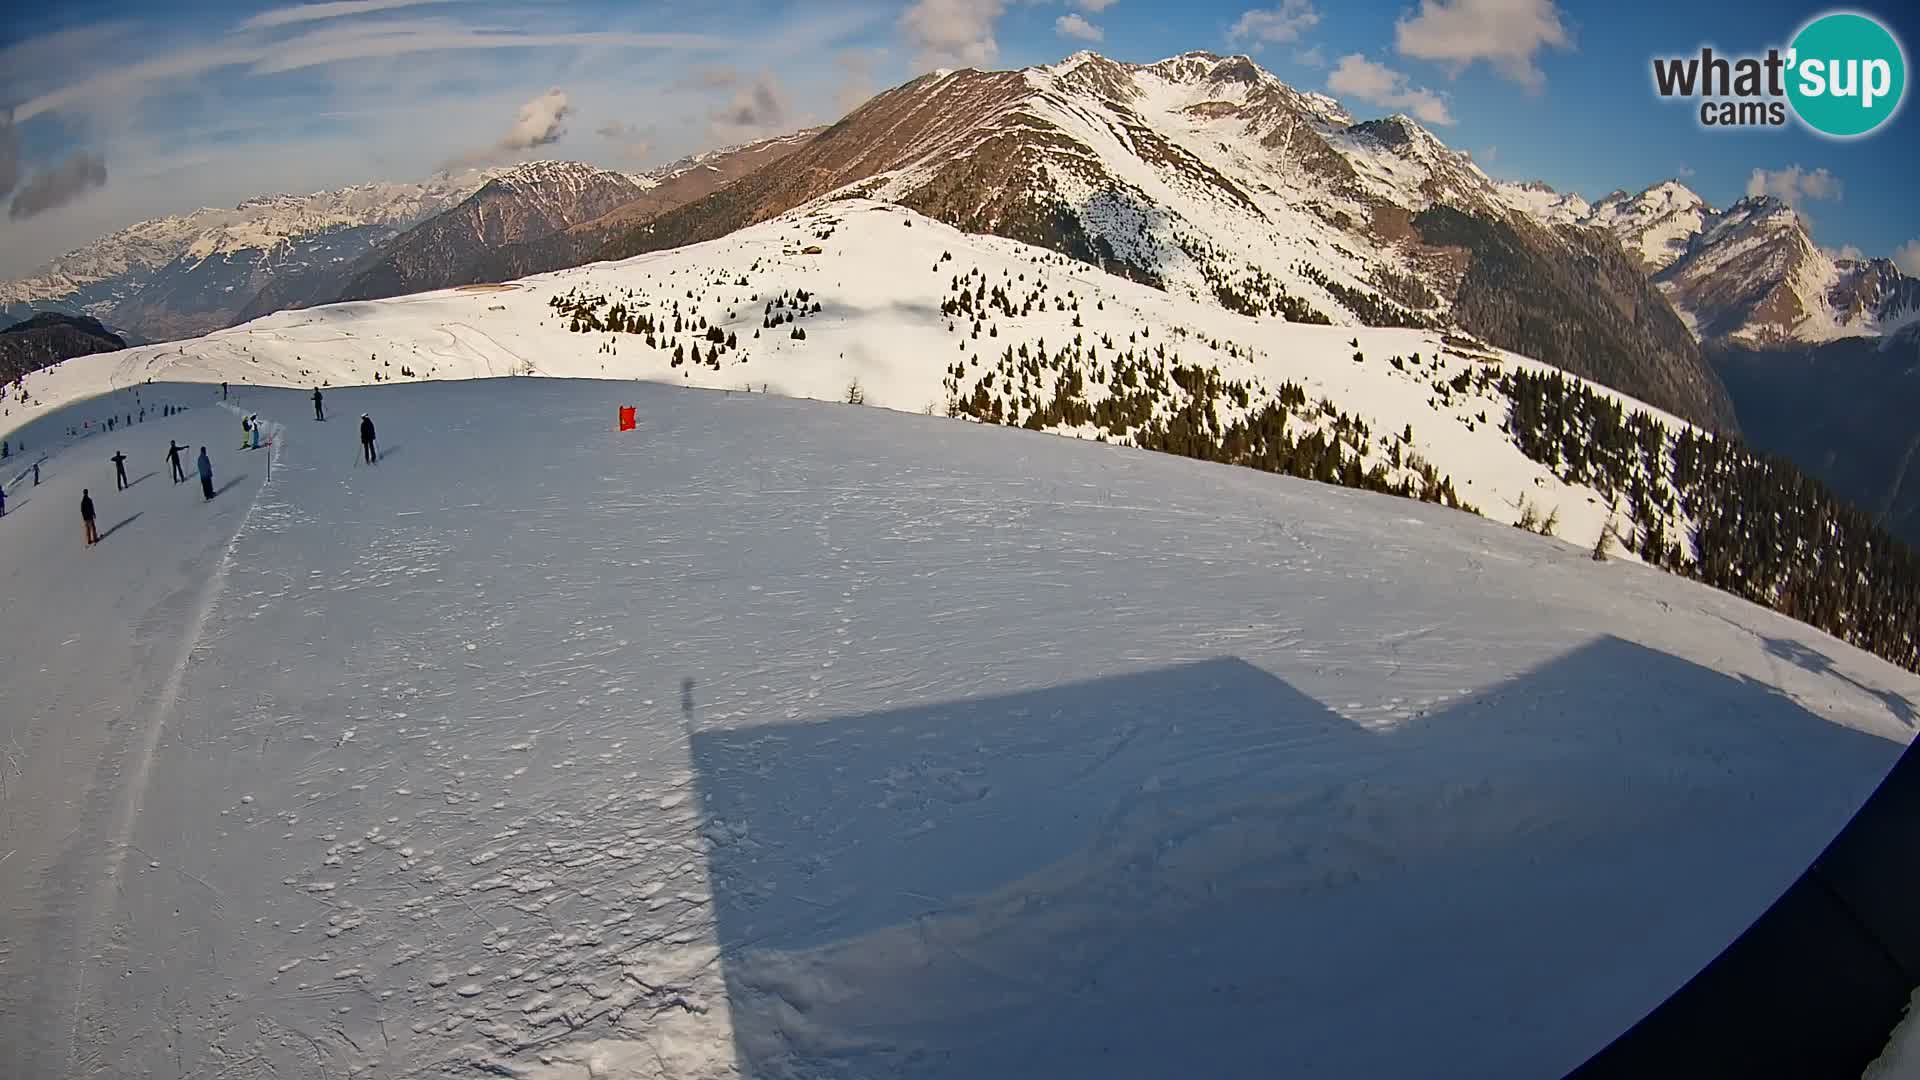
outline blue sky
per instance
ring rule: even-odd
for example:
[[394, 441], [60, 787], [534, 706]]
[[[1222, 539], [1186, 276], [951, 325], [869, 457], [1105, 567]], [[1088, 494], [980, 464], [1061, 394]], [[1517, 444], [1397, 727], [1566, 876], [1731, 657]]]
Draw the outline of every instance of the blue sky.
[[[1539, 0], [1415, 0], [1378, 3], [1104, 0], [598, 0], [339, 0], [295, 5], [199, 0], [164, 5], [65, 0], [21, 17], [13, 0], [8, 24], [35, 32], [0, 51], [0, 184], [13, 192], [0, 232], [0, 276], [14, 276], [101, 233], [145, 217], [277, 191], [305, 191], [377, 179], [417, 179], [449, 165], [549, 155], [637, 169], [708, 147], [834, 120], [850, 102], [935, 66], [1012, 67], [1052, 61], [1085, 46], [1122, 60], [1148, 61], [1191, 49], [1248, 53], [1296, 87], [1333, 91], [1359, 117], [1409, 111], [1499, 177], [1541, 180], [1591, 197], [1678, 176], [1718, 206], [1760, 189], [1789, 198], [1808, 216], [1820, 244], [1898, 258], [1920, 274], [1920, 206], [1913, 179], [1920, 156], [1920, 111], [1910, 107], [1868, 139], [1837, 143], [1800, 130], [1702, 131], [1689, 104], [1659, 101], [1651, 91], [1650, 57], [1698, 51], [1756, 52], [1780, 44], [1823, 6], [1778, 3], [1596, 4]], [[1855, 6], [1884, 20], [1914, 49], [1920, 41], [1920, 17], [1890, 4]]]

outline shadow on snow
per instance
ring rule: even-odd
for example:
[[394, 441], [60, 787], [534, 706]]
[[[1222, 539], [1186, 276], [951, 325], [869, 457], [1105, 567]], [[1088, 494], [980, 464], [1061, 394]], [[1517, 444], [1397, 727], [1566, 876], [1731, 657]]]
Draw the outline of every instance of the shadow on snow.
[[103, 542], [125, 527], [131, 524], [143, 515], [144, 511], [140, 511], [128, 516], [112, 526], [98, 534], [99, 541]]
[[1253, 665], [1231, 657], [1043, 689], [828, 720], [692, 733], [693, 760], [707, 817], [708, 864], [737, 1054], [743, 1068], [768, 1076], [845, 1070], [849, 1075], [1114, 1077], [1118, 1076], [1417, 1075], [1446, 1060], [1462, 1075], [1561, 1075], [1627, 1028], [1708, 962], [1804, 869], [1901, 752], [1897, 744], [1825, 722], [1771, 689], [1608, 636], [1482, 694], [1385, 730], [1363, 728]]

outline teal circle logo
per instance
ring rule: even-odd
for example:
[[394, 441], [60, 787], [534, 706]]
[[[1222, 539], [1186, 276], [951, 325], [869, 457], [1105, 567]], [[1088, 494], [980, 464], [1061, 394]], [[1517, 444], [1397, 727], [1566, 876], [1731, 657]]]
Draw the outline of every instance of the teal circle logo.
[[1853, 12], [1836, 12], [1817, 17], [1802, 28], [1791, 42], [1787, 91], [1792, 107], [1803, 123], [1815, 131], [1838, 139], [1864, 136], [1881, 126], [1897, 112], [1905, 92], [1906, 61], [1903, 49], [1892, 33], [1874, 18]]

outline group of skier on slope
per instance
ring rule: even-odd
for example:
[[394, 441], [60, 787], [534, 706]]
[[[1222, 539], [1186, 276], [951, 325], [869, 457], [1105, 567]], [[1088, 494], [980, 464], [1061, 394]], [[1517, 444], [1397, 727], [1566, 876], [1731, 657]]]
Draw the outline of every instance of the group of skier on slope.
[[[88, 489], [83, 489], [81, 509], [87, 547], [99, 543], [101, 538], [97, 530], [97, 509]], [[359, 435], [365, 460], [370, 464], [378, 462], [375, 428], [368, 413], [360, 416]], [[205, 502], [216, 496], [212, 480], [212, 465], [206, 446], [201, 446], [196, 464]], [[259, 449], [262, 428], [257, 413], [249, 413], [242, 418], [243, 436], [242, 449]], [[187, 479], [181, 463], [181, 454], [188, 449], [171, 439], [166, 455], [174, 484], [182, 483]], [[129, 457], [117, 449], [110, 459], [115, 464], [117, 490], [126, 490], [132, 486], [127, 477], [125, 464]], [[317, 387], [312, 394], [316, 421], [325, 421], [322, 391]], [[0, 486], [0, 514], [4, 513], [4, 488]], [[228, 398], [227, 384], [222, 383], [222, 399]]]
[[[368, 463], [377, 463], [378, 455], [375, 443], [376, 431], [368, 413], [363, 413], [360, 418], [359, 435], [364, 457]], [[316, 421], [325, 422], [324, 399], [321, 389], [316, 387], [312, 394], [312, 399]]]
[[[97, 529], [97, 509], [89, 490], [84, 488], [80, 507], [87, 547], [100, 543], [101, 537]], [[200, 448], [196, 464], [205, 500], [211, 500], [215, 495], [212, 479], [212, 464], [205, 446]], [[173, 481], [176, 485], [186, 480], [181, 461], [181, 454], [188, 449], [170, 438], [166, 458], [170, 464]], [[117, 490], [125, 490], [133, 485], [127, 479], [125, 464], [128, 459], [123, 451], [117, 451], [110, 460], [115, 464]]]

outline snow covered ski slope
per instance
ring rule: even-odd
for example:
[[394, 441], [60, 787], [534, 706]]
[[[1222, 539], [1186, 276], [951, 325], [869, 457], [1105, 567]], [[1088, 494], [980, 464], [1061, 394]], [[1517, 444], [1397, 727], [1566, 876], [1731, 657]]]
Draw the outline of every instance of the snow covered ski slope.
[[[226, 492], [209, 505], [158, 476], [117, 495], [99, 436], [51, 456], [42, 486], [0, 518], [0, 816], [0, 1075], [28, 1077], [967, 1077], [1561, 1075], [1671, 993], [1767, 905], [1848, 818], [1910, 739], [1920, 679], [1797, 624], [1708, 589], [1453, 510], [1152, 453], [885, 410], [630, 382], [498, 379], [333, 389], [321, 424], [302, 390], [243, 390], [235, 404], [280, 425], [270, 481], [204, 385], [143, 387], [143, 394], [195, 402], [174, 437], [213, 447]], [[106, 524], [144, 508], [93, 551], [78, 545], [77, 484], [109, 489]], [[380, 427], [382, 462], [361, 466], [350, 419], [366, 411]], [[158, 459], [170, 430], [135, 426], [129, 454]], [[620, 404], [638, 406], [638, 431], [613, 430]]]
[[[895, 206], [861, 199], [829, 199], [720, 240], [616, 263], [589, 265], [514, 282], [282, 313], [198, 339], [76, 359], [28, 377], [0, 422], [0, 433], [43, 410], [148, 379], [303, 386], [523, 375], [643, 379], [844, 401], [856, 385], [866, 404], [939, 415], [989, 401], [1002, 423], [1128, 443], [1147, 422], [1171, 423], [1189, 408], [1222, 426], [1246, 418], [1297, 387], [1288, 429], [1298, 439], [1315, 430], [1401, 482], [1429, 463], [1467, 503], [1498, 522], [1553, 517], [1567, 542], [1590, 546], [1608, 518], [1608, 499], [1524, 455], [1503, 427], [1509, 401], [1492, 384], [1503, 372], [1554, 370], [1534, 361], [1437, 331], [1313, 325], [1253, 318], [1106, 274], [1041, 248], [960, 231]], [[1043, 414], [1073, 382], [1088, 415], [1062, 420]], [[1607, 390], [1630, 410], [1647, 409], [1677, 432], [1685, 423]], [[1205, 398], [1185, 372], [1212, 372]]]

